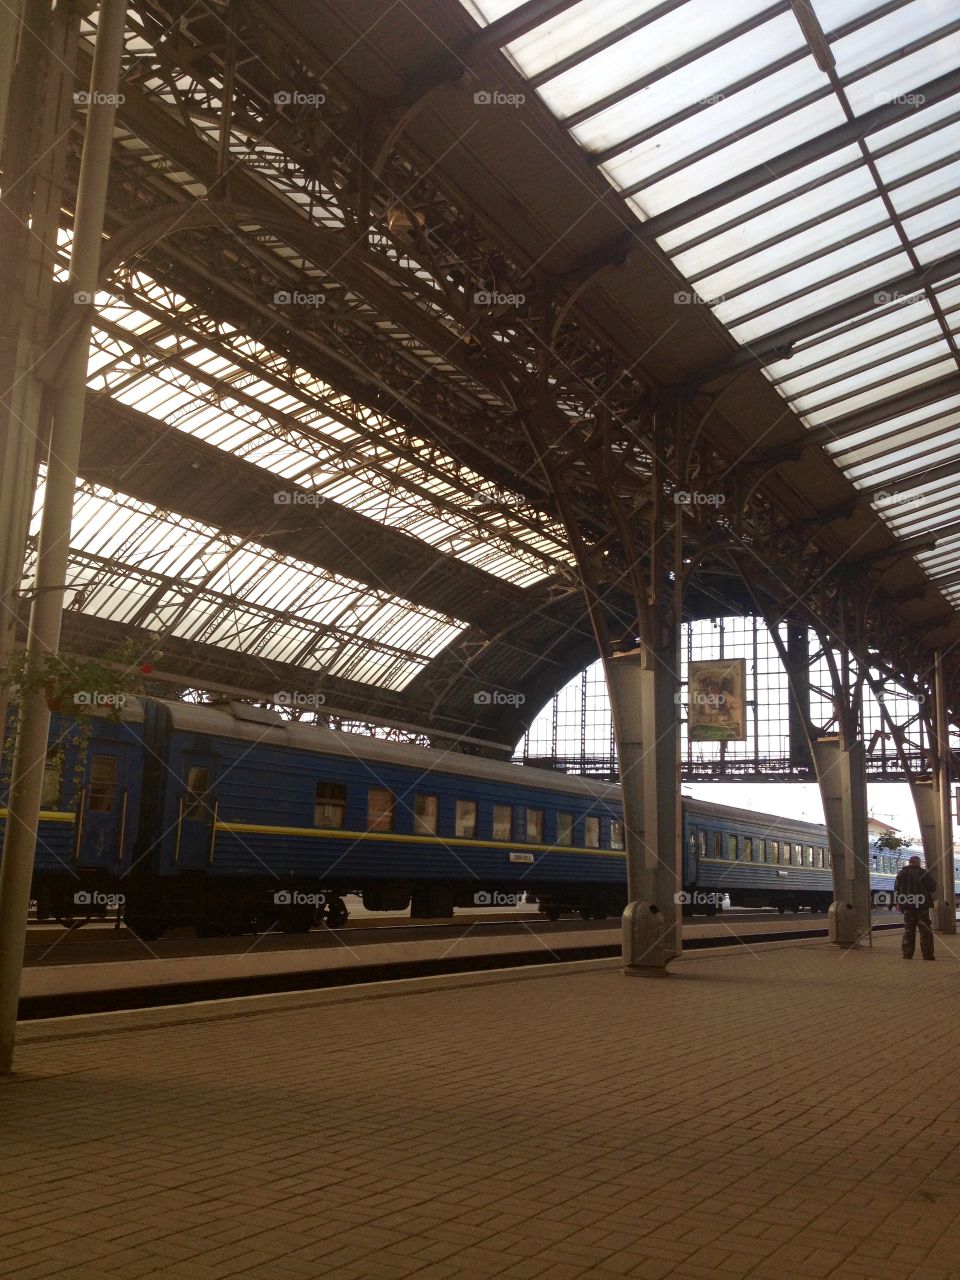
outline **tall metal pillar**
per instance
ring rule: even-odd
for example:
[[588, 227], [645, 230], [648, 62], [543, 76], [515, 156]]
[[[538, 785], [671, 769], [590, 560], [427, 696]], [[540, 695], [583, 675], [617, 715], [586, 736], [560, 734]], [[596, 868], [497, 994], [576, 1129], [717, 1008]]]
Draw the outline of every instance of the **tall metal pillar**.
[[[23, 11], [23, 37], [16, 42], [13, 97], [17, 107], [3, 141], [4, 192], [0, 206], [0, 530], [0, 664], [7, 660], [14, 648], [20, 585], [30, 513], [34, 497], [39, 443], [47, 434], [46, 394], [37, 371], [48, 345], [49, 321], [69, 128], [75, 108], [72, 100], [80, 14], [61, 6], [54, 12], [44, 0], [29, 0]], [[6, 689], [0, 689], [0, 725], [6, 720]]]
[[[77, 300], [77, 315], [54, 394], [45, 496], [38, 544], [36, 580], [27, 645], [28, 658], [36, 660], [58, 652], [64, 598], [73, 504], [81, 442], [92, 305], [82, 300], [97, 291], [101, 248], [126, 15], [126, 0], [101, 0], [89, 102], [78, 186], [67, 291]], [[29, 692], [23, 697], [14, 758], [0, 878], [0, 1074], [12, 1071], [17, 1008], [50, 715], [42, 692]]]
[[936, 743], [935, 772], [929, 782], [911, 780], [911, 789], [920, 824], [926, 865], [937, 879], [937, 889], [932, 916], [933, 928], [940, 933], [955, 934], [957, 930], [955, 899], [955, 878], [953, 852], [953, 827], [950, 801], [951, 789], [951, 758], [941, 651], [937, 650], [934, 661], [934, 684], [933, 729]]
[[617, 740], [621, 777], [627, 861], [629, 927], [638, 929], [624, 955], [626, 971], [660, 969], [681, 951], [682, 832], [680, 790], [679, 711], [677, 703], [679, 655], [678, 648], [658, 651], [644, 648], [610, 656], [604, 663]]
[[870, 934], [872, 920], [869, 869], [868, 813], [864, 745], [858, 740], [845, 745], [841, 737], [817, 737], [812, 744], [828, 834], [833, 874], [834, 902], [831, 910], [830, 939], [840, 945], [855, 945], [859, 939]]
[[787, 627], [788, 678], [793, 696], [788, 701], [789, 749], [789, 761], [791, 768], [814, 768], [807, 728], [810, 722], [810, 660], [808, 630], [805, 626], [791, 622]]
[[764, 608], [748, 583], [788, 676], [798, 723], [802, 724], [817, 775], [828, 833], [832, 868], [834, 900], [829, 913], [829, 937], [839, 946], [855, 946], [863, 936], [872, 941], [872, 901], [870, 892], [865, 749], [859, 735], [862, 684], [851, 670], [850, 653], [841, 641], [838, 663], [826, 632], [816, 629], [830, 673], [838, 732], [829, 735], [813, 724], [810, 713], [809, 654], [806, 671], [800, 672], [796, 647], [792, 656], [779, 631], [783, 619]]

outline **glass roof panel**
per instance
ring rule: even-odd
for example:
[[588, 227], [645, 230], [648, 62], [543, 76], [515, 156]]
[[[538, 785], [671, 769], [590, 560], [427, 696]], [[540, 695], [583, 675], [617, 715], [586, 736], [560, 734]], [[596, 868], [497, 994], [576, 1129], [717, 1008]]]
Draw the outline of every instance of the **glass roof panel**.
[[[865, 391], [880, 386], [889, 387], [902, 375], [907, 375], [912, 370], [922, 368], [938, 357], [945, 359], [949, 370], [949, 353], [945, 351], [939, 326], [935, 324], [936, 333], [933, 340], [920, 350], [889, 359], [843, 379], [834, 380], [806, 395], [799, 394], [793, 387], [790, 393], [796, 408], [806, 415], [822, 412], [828, 405], [831, 414], [841, 414], [854, 411], [858, 406], [850, 401], [861, 389]], [[866, 403], [872, 403], [875, 397], [872, 393]], [[931, 376], [938, 376], [936, 364]]]
[[[865, 245], [871, 243], [867, 237], [831, 251], [832, 246], [878, 224], [890, 224], [884, 203], [878, 197], [859, 204], [845, 214], [834, 217], [825, 216], [806, 232], [792, 235], [785, 231], [781, 232], [776, 242], [723, 270], [697, 275], [698, 288], [701, 279], [709, 295], [727, 294], [746, 285], [752, 280], [784, 268], [809, 256], [823, 265], [812, 278], [821, 278], [845, 262], [855, 262], [866, 255]], [[676, 263], [689, 276], [696, 274], [688, 271], [687, 255], [678, 255]], [[891, 230], [884, 233], [884, 240], [873, 243], [897, 244], [896, 233]], [[758, 220], [763, 229], [766, 238], [772, 234], [765, 220]], [[716, 242], [711, 241], [701, 248], [705, 249]]]
[[[341, 656], [329, 668], [331, 674], [348, 660], [373, 683], [398, 690], [405, 687], [431, 658], [465, 629], [464, 623], [342, 576], [282, 555], [252, 541], [246, 541], [101, 486], [81, 483], [77, 488], [71, 537], [70, 587], [85, 589], [79, 599], [81, 612], [172, 634], [249, 653], [259, 653], [255, 639], [268, 628], [279, 644], [312, 649], [325, 637], [316, 628], [332, 629]], [[36, 538], [44, 488], [40, 479], [30, 537]], [[29, 583], [34, 569], [35, 551], [32, 546], [24, 573]], [[392, 640], [378, 634], [377, 619], [386, 619]]]
[[[140, 272], [130, 284], [141, 292], [141, 305], [105, 293], [94, 335], [93, 356], [110, 351], [113, 364], [94, 358], [89, 367], [89, 386], [172, 427], [300, 485], [402, 531], [479, 568], [525, 587], [543, 579], [571, 560], [560, 528], [546, 522], [533, 529], [512, 513], [495, 524], [478, 520], [470, 508], [479, 493], [511, 508], [510, 496], [461, 468], [458, 483], [451, 478], [457, 471], [450, 463], [446, 474], [428, 472], [417, 459], [428, 454], [426, 445], [406, 461], [390, 449], [394, 439], [399, 447], [406, 438], [388, 419], [351, 403], [304, 370], [292, 370], [279, 354], [223, 325], [233, 356], [209, 350], [198, 327], [196, 348], [145, 371], [128, 336], [157, 330], [157, 323], [142, 306], [180, 310], [183, 324], [205, 319], [196, 308]], [[330, 416], [336, 404], [367, 428], [366, 434]], [[113, 318], [110, 332], [100, 327], [108, 313]], [[268, 380], [274, 368], [283, 387]], [[250, 361], [262, 368], [262, 376], [250, 370]], [[210, 385], [215, 376], [226, 388]], [[197, 381], [192, 369], [208, 381]]]
[[[795, 111], [762, 128], [715, 147], [710, 154], [647, 186], [629, 202], [646, 216], [652, 216], [673, 208], [730, 178], [771, 160], [781, 153], [842, 124], [844, 120], [841, 108], [834, 98], [829, 97]], [[655, 141], [642, 145], [601, 167], [616, 187], [628, 187], [635, 181], [648, 179], [663, 168], [657, 159], [657, 145]], [[687, 132], [671, 139], [672, 146], [665, 140], [660, 155], [665, 166], [689, 156], [691, 148], [702, 140]]]
[[634, 19], [648, 12], [659, 4], [661, 0], [581, 0], [556, 17], [535, 28], [506, 47], [505, 51], [528, 77], [534, 77], [584, 48], [586, 44], [602, 39]]
[[[721, 234], [737, 236], [752, 212], [764, 209], [763, 217], [770, 215], [777, 217], [780, 209], [789, 210], [788, 226], [796, 225], [808, 216], [817, 216], [820, 211], [827, 212], [849, 199], [873, 189], [864, 178], [863, 158], [857, 147], [847, 147], [810, 163], [787, 175], [773, 179], [757, 189], [727, 202], [711, 212], [689, 219], [676, 229], [665, 232], [658, 237], [658, 244], [669, 253], [676, 252], [679, 247], [728, 226]], [[832, 182], [849, 179], [849, 185], [838, 190], [836, 199], [828, 192], [819, 210], [817, 205], [803, 206], [803, 214], [791, 201], [792, 194], [804, 187], [810, 188], [803, 196], [803, 200], [816, 202], [828, 179]], [[716, 258], [726, 257], [729, 250], [725, 249]], [[752, 237], [744, 236], [745, 244], [752, 243]], [[808, 207], [812, 210], [809, 215], [804, 211]]]
[[[729, 8], [717, 4], [712, 0], [689, 0], [684, 4], [546, 83], [538, 92], [560, 119], [576, 113], [641, 77], [669, 65], [704, 42], [718, 36], [745, 19], [761, 12], [769, 5], [769, 0], [738, 0], [735, 18]], [[589, 7], [584, 5], [582, 43], [587, 45], [593, 38], [588, 16]], [[526, 75], [530, 73], [518, 57], [517, 62]]]
[[[840, 280], [773, 307], [754, 319], [730, 322], [730, 330], [742, 344], [789, 326], [802, 318], [841, 302], [851, 296], [866, 292], [874, 286], [879, 290], [892, 277], [896, 277], [910, 270], [910, 262], [904, 253], [900, 252], [869, 268], [849, 275]], [[739, 298], [736, 304], [731, 305], [730, 310], [743, 314], [746, 308], [738, 305], [744, 300]]]
[[[704, 122], [711, 135], [717, 137], [762, 114], [770, 90], [764, 81], [732, 95], [724, 92], [731, 84], [763, 68], [786, 51], [794, 52], [802, 48], [802, 40], [793, 14], [784, 14], [681, 68], [592, 117], [572, 130], [573, 136], [590, 151], [603, 150], [640, 131], [658, 126], [678, 111], [699, 104], [702, 108], [693, 119]], [[808, 58], [778, 73], [784, 101], [789, 102], [820, 86], [812, 59]], [[723, 102], [728, 109], [722, 114], [707, 109]]]
[[[899, 53], [905, 46], [935, 33], [957, 14], [942, 0], [914, 0], [908, 5], [904, 5], [842, 37], [831, 41], [837, 72], [842, 79], [877, 61]], [[928, 55], [925, 50], [913, 56], [927, 59], [919, 65], [923, 80], [932, 78], [928, 69], [936, 64], [937, 54]], [[889, 92], [902, 92], [897, 72], [887, 67]], [[912, 61], [910, 55], [897, 61], [895, 66]], [[911, 88], [922, 82], [914, 78]]]

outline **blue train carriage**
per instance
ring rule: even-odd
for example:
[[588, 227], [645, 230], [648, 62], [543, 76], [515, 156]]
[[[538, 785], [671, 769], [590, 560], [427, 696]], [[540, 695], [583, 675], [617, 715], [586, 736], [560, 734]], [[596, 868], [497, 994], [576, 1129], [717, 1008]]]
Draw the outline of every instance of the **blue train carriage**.
[[[714, 914], [728, 894], [731, 905], [745, 907], [774, 907], [782, 911], [827, 911], [833, 899], [832, 865], [826, 827], [817, 824], [684, 798], [684, 868], [685, 912]], [[881, 905], [892, 891], [896, 873], [903, 860], [899, 855], [871, 850], [870, 879], [873, 902]]]
[[[143, 757], [144, 706], [138, 699], [128, 696], [118, 719], [94, 713], [78, 719], [61, 712], [52, 712], [44, 774], [32, 890], [38, 918], [70, 922], [99, 917], [123, 906], [125, 878], [132, 865], [140, 810]], [[6, 828], [10, 753], [5, 753], [3, 776], [0, 786], [0, 839]], [[16, 708], [9, 710], [5, 741], [11, 743], [15, 724]]]
[[273, 711], [235, 702], [201, 706], [146, 700], [146, 801], [127, 917], [132, 929], [148, 937], [175, 925], [191, 924], [204, 934], [235, 934], [276, 925], [297, 932], [323, 920], [334, 926], [345, 921], [344, 893], [360, 893], [369, 910], [411, 910], [418, 916], [448, 916], [456, 905], [506, 905], [525, 892], [537, 897], [548, 914], [572, 907], [591, 917], [620, 912], [625, 901], [625, 872], [619, 790], [615, 785], [474, 757], [398, 744], [287, 721]]

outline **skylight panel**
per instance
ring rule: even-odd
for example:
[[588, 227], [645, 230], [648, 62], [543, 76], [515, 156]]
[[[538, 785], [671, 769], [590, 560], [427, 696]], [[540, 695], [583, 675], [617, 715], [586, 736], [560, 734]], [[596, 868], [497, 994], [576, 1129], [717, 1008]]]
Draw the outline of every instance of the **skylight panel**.
[[[71, 545], [70, 587], [97, 585], [82, 595], [82, 612], [125, 621], [149, 602], [150, 609], [140, 624], [150, 630], [171, 629], [174, 635], [248, 652], [256, 652], [254, 638], [268, 630], [285, 644], [295, 635], [300, 649], [311, 645], [318, 626], [334, 626], [340, 637], [337, 653], [382, 674], [391, 688], [402, 689], [432, 656], [454, 640], [467, 624], [344, 577], [275, 553], [253, 542], [243, 543], [201, 523], [161, 511], [126, 495], [90, 485], [77, 488]], [[388, 643], [378, 634], [376, 619], [382, 613], [392, 636]], [[276, 608], [278, 592], [289, 604], [290, 614]], [[40, 506], [36, 506], [31, 533], [37, 535]], [[36, 552], [31, 552], [26, 569], [31, 576]], [[91, 577], [91, 563], [101, 564], [101, 574]]]
[[661, 0], [581, 0], [554, 18], [538, 26], [506, 47], [505, 52], [527, 76], [533, 77], [616, 31], [655, 8]]
[[[698, 160], [689, 162], [679, 171], [656, 180], [650, 172], [650, 157], [644, 147], [638, 148], [636, 159], [631, 152], [602, 167], [616, 187], [628, 188], [636, 181], [650, 182], [630, 201], [647, 216], [653, 216], [682, 204], [701, 193], [740, 173], [746, 172], [786, 151], [843, 123], [844, 117], [841, 108], [833, 97], [818, 101], [743, 136], [738, 135], [724, 145], [719, 145]], [[689, 135], [678, 141], [678, 151], [674, 154], [665, 143], [663, 154], [664, 166], [657, 165], [655, 173], [689, 158], [691, 148], [697, 140]]]

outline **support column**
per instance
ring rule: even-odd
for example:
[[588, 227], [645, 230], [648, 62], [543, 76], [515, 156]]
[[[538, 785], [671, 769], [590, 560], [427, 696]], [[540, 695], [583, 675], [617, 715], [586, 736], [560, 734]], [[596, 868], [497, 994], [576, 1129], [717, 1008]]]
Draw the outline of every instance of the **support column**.
[[790, 622], [787, 627], [787, 637], [788, 677], [792, 694], [788, 701], [789, 741], [789, 762], [792, 769], [803, 768], [813, 770], [813, 764], [807, 727], [810, 723], [810, 660], [808, 630], [805, 626]]
[[[95, 295], [97, 284], [126, 14], [125, 0], [102, 0], [91, 76], [89, 104], [79, 178], [67, 290], [78, 302], [77, 315], [55, 393], [44, 505], [38, 544], [36, 579], [27, 645], [28, 658], [39, 660], [58, 651], [65, 590], [72, 512], [82, 432], [92, 305], [82, 299]], [[0, 1074], [12, 1071], [17, 1009], [50, 715], [42, 691], [25, 694], [21, 706], [0, 875]]]
[[668, 961], [679, 954], [682, 946], [681, 869], [682, 833], [680, 791], [678, 650], [654, 651], [644, 648], [609, 657], [604, 663], [617, 738], [623, 802], [629, 903], [624, 932], [624, 971], [630, 973], [665, 972]]
[[840, 945], [854, 945], [864, 936], [869, 937], [871, 926], [871, 898], [869, 876], [869, 854], [865, 751], [862, 742], [856, 741], [845, 747], [839, 737], [823, 737], [814, 739], [812, 746], [828, 832], [833, 874], [834, 902], [831, 908], [830, 939]]
[[911, 787], [921, 825], [926, 865], [937, 879], [937, 890], [931, 918], [934, 930], [946, 934], [956, 934], [955, 879], [953, 852], [953, 829], [951, 805], [951, 755], [941, 650], [936, 651], [934, 665], [934, 706], [933, 727], [936, 738], [936, 770], [931, 788]]

